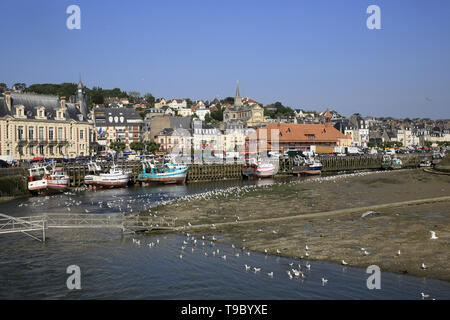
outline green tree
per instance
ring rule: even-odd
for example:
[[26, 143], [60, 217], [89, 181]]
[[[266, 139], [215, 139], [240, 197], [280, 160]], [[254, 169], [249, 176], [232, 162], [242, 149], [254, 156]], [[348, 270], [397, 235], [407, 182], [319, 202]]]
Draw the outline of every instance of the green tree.
[[211, 118], [212, 118], [220, 122], [223, 121], [223, 107], [222, 109], [221, 105], [217, 105], [218, 110], [216, 111], [211, 112]]
[[154, 153], [160, 149], [160, 144], [153, 141], [149, 141], [151, 142], [146, 142], [145, 145], [146, 151], [150, 153]]
[[150, 93], [146, 93], [144, 96], [145, 101], [150, 104], [152, 108], [154, 107], [155, 99], [155, 97]]
[[122, 156], [122, 152], [125, 150], [126, 146], [125, 142], [120, 141], [110, 142], [110, 149], [114, 150], [116, 152], [121, 154]]
[[131, 149], [139, 153], [145, 149], [145, 144], [142, 142], [132, 142], [130, 145], [130, 149]]

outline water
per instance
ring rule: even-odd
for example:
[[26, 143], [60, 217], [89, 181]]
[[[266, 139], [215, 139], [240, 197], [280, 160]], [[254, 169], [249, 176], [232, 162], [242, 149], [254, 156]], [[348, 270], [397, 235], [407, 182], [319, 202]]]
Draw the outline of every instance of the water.
[[[292, 268], [288, 264], [294, 261], [294, 267], [298, 269], [298, 264], [305, 265], [305, 261], [282, 258], [251, 252], [249, 256], [240, 249], [233, 249], [229, 243], [211, 245], [210, 241], [205, 241], [204, 247], [200, 238], [196, 247], [191, 240], [184, 250], [180, 249], [187, 237], [178, 234], [156, 235], [122, 235], [118, 230], [50, 230], [47, 235], [47, 243], [40, 243], [22, 234], [0, 235], [0, 299], [421, 299], [421, 292], [429, 294], [432, 299], [450, 299], [450, 282], [381, 272], [381, 290], [368, 290], [366, 284], [368, 275], [362, 268], [354, 268], [323, 262], [311, 262], [311, 271], [305, 270], [306, 280], [289, 279], [286, 271]], [[160, 201], [195, 193], [242, 184], [262, 183], [259, 181], [229, 182], [143, 188], [117, 189], [37, 198], [21, 199], [0, 205], [0, 212], [16, 216], [22, 216], [52, 212], [56, 213], [67, 212], [67, 206], [71, 208], [70, 212], [84, 213], [86, 208], [90, 213], [105, 213], [137, 211], [150, 207]], [[68, 290], [66, 286], [66, 268], [70, 265], [78, 265], [81, 269], [81, 290]], [[245, 271], [244, 264], [261, 268], [261, 272]], [[322, 286], [321, 277], [329, 280], [327, 285]], [[159, 244], [150, 248], [147, 244], [151, 242], [156, 243], [158, 238]], [[140, 246], [133, 243], [132, 238], [141, 240]], [[217, 249], [221, 252], [215, 256], [211, 253]], [[275, 273], [273, 278], [268, 276], [269, 271]], [[272, 181], [262, 180], [266, 184]]]

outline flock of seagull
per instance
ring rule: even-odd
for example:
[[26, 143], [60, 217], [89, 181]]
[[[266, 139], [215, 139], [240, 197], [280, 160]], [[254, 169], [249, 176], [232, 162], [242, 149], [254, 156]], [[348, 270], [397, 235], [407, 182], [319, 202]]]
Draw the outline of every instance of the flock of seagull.
[[[180, 197], [175, 197], [162, 192], [155, 194], [136, 194], [128, 196], [120, 195], [111, 195], [112, 200], [104, 201], [91, 201], [91, 211], [85, 208], [83, 213], [100, 212], [95, 208], [104, 209], [113, 209], [119, 212], [133, 215], [133, 209], [139, 206], [139, 212], [147, 212], [150, 217], [159, 218], [159, 222], [156, 226], [165, 224], [168, 226], [174, 226], [178, 218], [174, 217], [158, 216], [158, 211], [153, 211], [155, 207], [172, 204], [179, 206], [186, 202], [191, 202], [199, 200], [215, 200], [231, 197], [238, 199], [250, 192], [256, 190], [263, 190], [276, 185], [299, 184], [307, 181], [321, 183], [327, 181], [332, 181], [336, 182], [340, 179], [355, 176], [364, 176], [369, 174], [386, 173], [383, 171], [375, 172], [361, 172], [337, 176], [317, 177], [306, 180], [299, 180], [280, 182], [276, 182], [264, 185], [253, 185], [235, 186], [222, 189], [215, 189], [203, 192], [190, 194]], [[179, 256], [181, 260], [188, 244], [193, 244], [191, 250], [193, 253], [198, 245], [203, 247], [209, 244], [212, 248], [216, 239], [213, 235], [208, 243], [204, 236], [199, 240], [187, 233], [187, 238], [183, 242]], [[82, 205], [82, 201], [71, 198], [76, 194], [72, 192], [67, 192], [63, 195], [51, 196], [53, 197], [60, 197], [59, 207], [65, 207], [68, 212], [71, 212], [73, 207], [78, 207]], [[305, 269], [309, 271], [312, 268], [308, 261], [304, 266], [298, 265], [298, 269], [291, 268], [285, 272], [290, 279], [298, 278], [303, 280], [307, 278], [304, 272]], [[45, 197], [33, 199], [32, 203], [19, 203], [18, 207], [26, 206], [37, 207], [45, 206], [47, 202], [52, 197], [47, 196]], [[216, 256], [226, 260], [227, 255], [220, 255], [219, 248], [210, 252], [204, 252], [205, 257]], [[245, 271], [253, 270], [254, 273], [261, 272], [261, 267], [244, 265]], [[239, 257], [241, 254], [250, 255], [250, 251], [246, 251], [244, 246], [241, 253], [234, 251], [234, 257]], [[305, 245], [305, 257], [310, 257], [310, 252], [309, 247]], [[153, 247], [159, 244], [159, 239], [155, 242], [148, 243], [148, 247]], [[364, 248], [360, 248], [363, 255], [367, 256], [371, 254]], [[438, 239], [434, 231], [430, 231], [432, 240]], [[321, 277], [323, 287], [328, 283], [328, 279]], [[274, 271], [266, 272], [267, 276], [273, 278]], [[133, 239], [133, 243], [140, 246], [141, 242], [137, 239]], [[423, 262], [420, 267], [423, 271], [428, 268]], [[345, 266], [349, 264], [342, 259], [341, 264]], [[423, 299], [430, 296], [422, 293], [421, 293]], [[401, 256], [401, 251], [398, 249], [397, 256]], [[366, 216], [374, 212], [368, 212], [362, 215]], [[276, 252], [278, 255], [282, 253], [278, 248]], [[240, 217], [236, 216], [236, 221], [240, 221]], [[273, 229], [272, 233], [276, 234], [278, 232]], [[191, 227], [192, 225], [189, 221], [187, 226]], [[211, 228], [215, 228], [215, 224], [211, 224]], [[268, 252], [265, 248], [264, 252], [267, 256]], [[82, 211], [83, 205], [80, 209], [74, 211]], [[232, 249], [237, 249], [233, 244]]]

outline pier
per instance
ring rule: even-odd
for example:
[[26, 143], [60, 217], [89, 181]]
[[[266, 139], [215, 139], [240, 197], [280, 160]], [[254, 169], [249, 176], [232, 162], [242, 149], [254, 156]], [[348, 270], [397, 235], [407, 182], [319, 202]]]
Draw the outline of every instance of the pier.
[[[169, 227], [159, 226], [158, 224], [154, 225], [151, 219], [137, 216], [132, 216], [121, 214], [46, 214], [37, 216], [19, 217], [15, 217], [0, 213], [0, 235], [15, 233], [22, 233], [36, 240], [46, 242], [46, 234], [48, 229], [93, 229], [100, 228], [119, 229], [124, 233], [131, 233], [156, 230], [173, 230]], [[34, 231], [39, 231], [42, 235], [41, 239], [31, 234], [29, 234]]]

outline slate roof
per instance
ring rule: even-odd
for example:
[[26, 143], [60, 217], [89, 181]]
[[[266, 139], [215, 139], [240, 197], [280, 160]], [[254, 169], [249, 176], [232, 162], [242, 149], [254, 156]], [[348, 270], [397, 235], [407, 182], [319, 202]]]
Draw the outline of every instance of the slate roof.
[[[60, 99], [56, 96], [21, 93], [11, 93], [11, 111], [7, 108], [5, 96], [0, 98], [0, 117], [13, 116], [16, 114], [16, 108], [20, 105], [24, 105], [24, 113], [27, 117], [27, 119], [34, 120], [37, 114], [38, 108], [43, 106], [45, 109], [45, 114], [48, 120], [56, 120], [57, 110], [61, 109], [61, 104]], [[66, 120], [73, 120], [87, 122], [86, 118], [76, 106], [77, 104], [66, 102], [66, 112], [65, 116]]]

